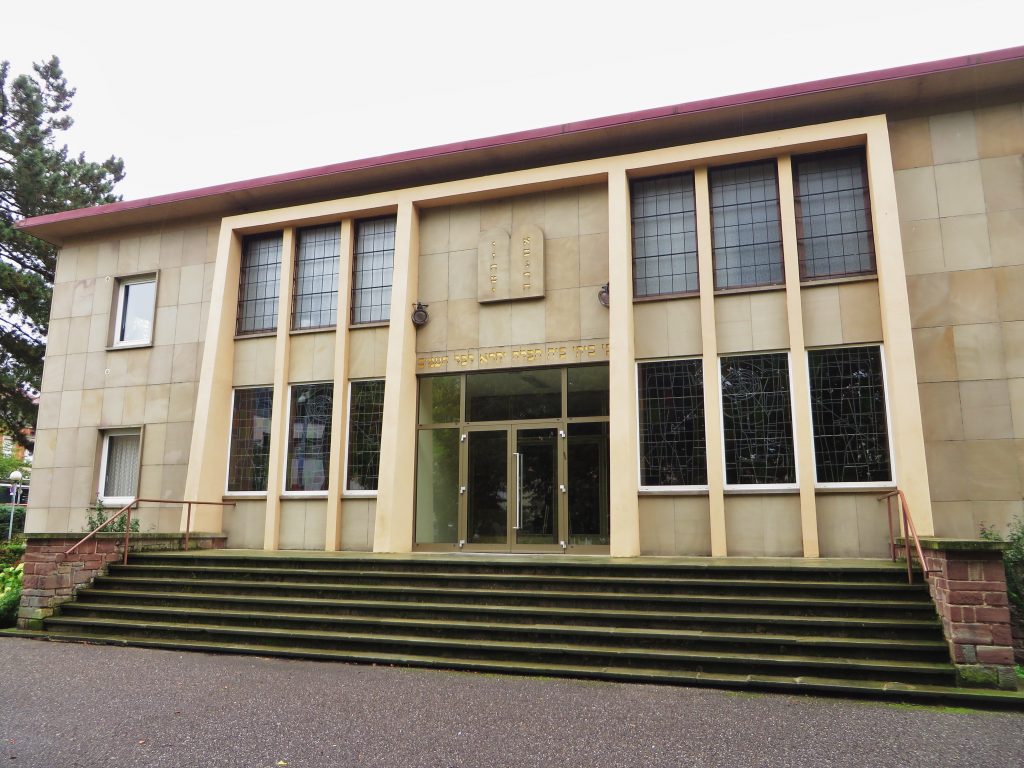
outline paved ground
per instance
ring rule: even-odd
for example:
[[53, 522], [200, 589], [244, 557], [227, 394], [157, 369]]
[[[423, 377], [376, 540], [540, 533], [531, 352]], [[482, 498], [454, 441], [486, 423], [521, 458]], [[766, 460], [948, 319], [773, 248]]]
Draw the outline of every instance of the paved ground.
[[964, 712], [780, 695], [741, 695], [709, 690], [484, 675], [41, 642], [4, 637], [0, 641], [0, 766], [52, 768], [216, 767], [245, 768], [363, 766], [461, 768], [557, 766], [711, 768], [857, 766], [1010, 768], [1024, 764], [1024, 715]]

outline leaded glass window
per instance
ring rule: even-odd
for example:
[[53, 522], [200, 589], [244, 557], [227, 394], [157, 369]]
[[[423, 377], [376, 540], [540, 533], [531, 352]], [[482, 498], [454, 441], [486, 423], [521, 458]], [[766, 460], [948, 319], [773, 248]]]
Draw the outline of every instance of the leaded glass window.
[[378, 482], [385, 382], [382, 380], [352, 381], [349, 414], [349, 425], [347, 491], [376, 491]]
[[706, 445], [702, 362], [698, 358], [643, 363], [638, 366], [641, 473], [641, 486], [701, 486], [707, 484]]
[[803, 280], [871, 273], [875, 272], [875, 263], [871, 216], [864, 152], [858, 149], [795, 157], [793, 163], [798, 250], [801, 275]]
[[634, 181], [631, 186], [634, 295], [638, 297], [665, 294], [694, 292], [699, 289], [695, 205], [694, 177], [692, 172], [670, 176]]
[[354, 256], [351, 320], [353, 324], [389, 321], [391, 300], [396, 224], [395, 216], [357, 222]]
[[711, 206], [712, 210], [715, 287], [721, 289], [779, 284], [784, 282], [776, 162], [772, 161], [710, 169], [709, 174]]
[[267, 488], [273, 391], [271, 387], [238, 389], [234, 391], [229, 461], [228, 492], [265, 492]]
[[808, 351], [811, 403], [817, 477], [819, 483], [863, 483], [892, 481], [881, 353], [877, 346], [846, 348]]
[[796, 479], [788, 356], [784, 354], [764, 354], [721, 358], [721, 377], [726, 483], [730, 485], [759, 484], [794, 484]]
[[336, 326], [340, 230], [339, 224], [298, 230], [295, 272], [292, 329], [297, 329], [332, 327]]
[[292, 385], [291, 390], [288, 443], [288, 461], [286, 475], [286, 491], [295, 492], [326, 491], [328, 487], [333, 397], [333, 383], [328, 383]]
[[276, 233], [269, 235], [246, 238], [242, 256], [236, 328], [236, 334], [260, 333], [276, 329], [278, 305], [282, 243], [282, 233]]

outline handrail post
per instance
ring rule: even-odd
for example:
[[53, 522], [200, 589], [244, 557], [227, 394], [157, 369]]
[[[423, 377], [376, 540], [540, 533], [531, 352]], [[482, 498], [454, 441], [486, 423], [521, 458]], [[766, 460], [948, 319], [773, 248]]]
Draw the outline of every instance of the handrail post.
[[904, 531], [905, 553], [907, 567], [908, 583], [913, 584], [912, 566], [911, 540], [911, 533], [907, 509], [901, 494], [898, 503], [902, 513], [902, 522]]
[[890, 557], [893, 562], [897, 562], [897, 554], [896, 537], [894, 533], [892, 499], [892, 495], [886, 497], [887, 505], [887, 519], [889, 531], [890, 543]]
[[124, 542], [123, 564], [127, 566], [128, 559], [131, 525], [131, 517], [132, 507], [130, 504], [127, 509]]
[[190, 535], [192, 511], [192, 501], [187, 501], [187, 511], [186, 528], [184, 540], [184, 549], [187, 553], [189, 550]]

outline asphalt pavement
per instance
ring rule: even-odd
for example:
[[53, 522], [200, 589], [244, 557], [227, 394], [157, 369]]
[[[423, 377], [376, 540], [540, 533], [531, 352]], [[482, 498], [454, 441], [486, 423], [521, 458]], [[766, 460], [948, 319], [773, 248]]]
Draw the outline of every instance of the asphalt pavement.
[[785, 767], [1010, 768], [1024, 764], [1024, 715], [929, 708], [778, 694], [738, 694], [715, 690], [479, 674], [45, 642], [4, 637], [0, 641], [0, 766], [27, 768], [216, 768], [399, 767], [403, 768], [680, 767], [706, 768]]

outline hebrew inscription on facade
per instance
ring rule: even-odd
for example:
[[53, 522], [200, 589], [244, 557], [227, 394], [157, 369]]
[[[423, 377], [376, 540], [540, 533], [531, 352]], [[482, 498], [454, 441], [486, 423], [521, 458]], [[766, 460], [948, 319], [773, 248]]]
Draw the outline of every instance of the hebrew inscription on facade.
[[482, 303], [544, 297], [544, 234], [537, 225], [528, 224], [517, 227], [510, 236], [504, 229], [491, 229], [482, 233], [478, 246], [478, 300]]

